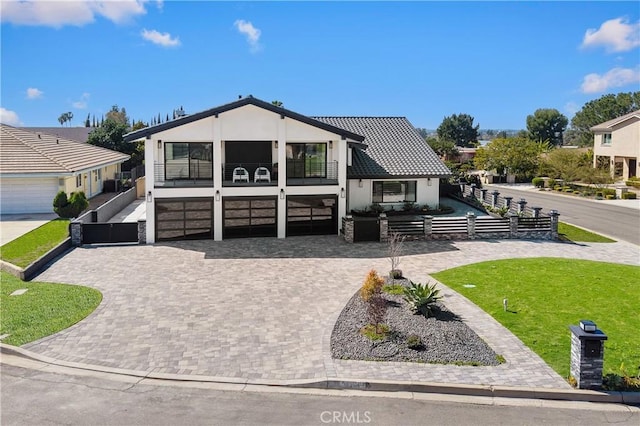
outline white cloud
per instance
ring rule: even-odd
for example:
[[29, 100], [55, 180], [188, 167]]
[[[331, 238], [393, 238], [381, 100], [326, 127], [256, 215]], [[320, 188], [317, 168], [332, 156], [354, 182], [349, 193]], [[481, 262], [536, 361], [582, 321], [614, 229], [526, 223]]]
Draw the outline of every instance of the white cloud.
[[36, 99], [41, 98], [44, 92], [36, 88], [28, 88], [26, 91], [27, 100], [28, 99]]
[[88, 101], [90, 97], [89, 93], [86, 92], [81, 95], [80, 100], [72, 102], [72, 106], [77, 109], [86, 109], [88, 105]]
[[3, 107], [0, 107], [0, 123], [13, 126], [21, 126], [22, 124], [18, 116], [14, 111], [8, 110]]
[[151, 30], [143, 29], [141, 33], [142, 37], [146, 40], [150, 41], [155, 44], [165, 47], [175, 47], [181, 45], [180, 41], [178, 37], [172, 38], [169, 33], [161, 33], [155, 30]]
[[261, 35], [261, 30], [254, 27], [252, 23], [247, 21], [241, 20], [236, 20], [234, 23], [235, 28], [242, 34], [245, 35], [246, 39], [250, 46], [252, 52], [256, 52], [260, 50], [261, 46], [260, 46], [259, 42]]
[[607, 52], [621, 52], [628, 51], [640, 46], [640, 21], [633, 23], [629, 23], [627, 18], [620, 17], [606, 21], [602, 24], [598, 30], [594, 29], [588, 29], [585, 34], [581, 47], [592, 47], [601, 45], [604, 46]]
[[584, 93], [593, 93], [604, 92], [611, 88], [616, 88], [640, 82], [640, 67], [635, 69], [623, 68], [614, 68], [602, 75], [592, 73], [585, 76], [580, 90]]
[[138, 15], [146, 13], [145, 4], [148, 0], [121, 0], [117, 1], [109, 0], [104, 1], [86, 0], [64, 1], [22, 0], [2, 0], [2, 6], [1, 21], [20, 25], [45, 26], [60, 28], [66, 25], [81, 26], [94, 22], [96, 16], [101, 16], [115, 23], [123, 23]]

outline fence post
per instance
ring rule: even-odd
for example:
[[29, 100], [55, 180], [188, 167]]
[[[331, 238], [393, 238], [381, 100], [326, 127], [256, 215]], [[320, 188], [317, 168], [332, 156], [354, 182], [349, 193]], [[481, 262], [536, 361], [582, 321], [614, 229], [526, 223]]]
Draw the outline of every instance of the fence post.
[[470, 239], [474, 239], [476, 234], [475, 230], [476, 220], [476, 215], [472, 212], [467, 212], [466, 216], [467, 220], [467, 226], [468, 236]]
[[518, 202], [518, 213], [523, 213], [525, 209], [525, 207], [527, 203], [525, 199], [523, 198], [521, 198]]
[[491, 193], [492, 196], [491, 207], [496, 209], [498, 201], [499, 191], [495, 190]]
[[434, 216], [424, 216], [424, 234], [426, 239], [430, 239], [432, 235], [433, 217]]
[[549, 214], [551, 221], [551, 239], [554, 240], [558, 240], [559, 236], [558, 233], [559, 217], [560, 213], [556, 210], [550, 210]]
[[77, 247], [81, 246], [82, 244], [82, 222], [75, 220], [70, 223], [70, 231], [72, 246]]
[[513, 198], [514, 197], [504, 197], [504, 203], [505, 203], [504, 207], [508, 210], [510, 210], [511, 206], [511, 202]]
[[533, 216], [534, 218], [538, 218], [540, 217], [540, 213], [542, 209], [542, 207], [532, 207], [533, 212]]
[[379, 219], [380, 225], [380, 242], [388, 242], [388, 219], [385, 213], [380, 213]]
[[462, 197], [466, 196], [465, 195], [466, 189], [466, 184], [462, 182], [459, 183]]
[[471, 189], [471, 196], [472, 198], [476, 198], [476, 191], [475, 193], [476, 188], [476, 184], [472, 184], [470, 185]]
[[146, 244], [146, 219], [139, 219], [137, 223], [138, 227], [138, 243], [142, 245], [142, 244]]
[[518, 237], [518, 222], [519, 216], [516, 214], [511, 213], [510, 215], [509, 213], [510, 229], [510, 238], [515, 239], [519, 238]]
[[480, 189], [481, 193], [481, 200], [483, 204], [486, 202], [486, 194], [488, 191], [489, 190], [482, 188], [484, 189]]
[[351, 215], [347, 215], [346, 217], [345, 215], [344, 230], [344, 238], [346, 242], [353, 243], [354, 241], [354, 220], [352, 216]]

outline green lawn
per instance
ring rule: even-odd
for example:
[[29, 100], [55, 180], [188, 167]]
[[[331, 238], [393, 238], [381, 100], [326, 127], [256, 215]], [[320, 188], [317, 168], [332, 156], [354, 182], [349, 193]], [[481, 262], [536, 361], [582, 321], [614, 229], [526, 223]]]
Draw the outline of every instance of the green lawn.
[[[605, 344], [604, 361], [604, 373], [619, 373], [623, 362], [628, 374], [637, 376], [640, 363], [640, 317], [638, 309], [640, 305], [640, 267], [582, 260], [551, 258], [531, 258], [489, 261], [446, 270], [432, 275], [436, 279], [468, 298], [510, 330], [539, 355], [556, 371], [564, 377], [568, 377], [570, 366], [570, 336], [569, 325], [577, 325], [581, 319], [593, 320], [608, 337]], [[503, 310], [503, 298], [508, 298], [509, 312]], [[471, 284], [476, 287], [464, 287]]]
[[55, 219], [0, 247], [0, 258], [19, 267], [24, 268], [42, 256], [67, 238], [69, 234], [68, 229], [69, 223], [69, 219]]
[[558, 229], [559, 236], [561, 241], [584, 242], [607, 243], [611, 243], [616, 241], [605, 237], [562, 222], [559, 222]]
[[[67, 328], [81, 320], [95, 310], [102, 300], [102, 294], [97, 290], [81, 286], [35, 282], [24, 282], [6, 272], [1, 272], [0, 297], [0, 315], [1, 319], [0, 334], [11, 334], [1, 342], [13, 345], [19, 346], [39, 339]], [[29, 289], [24, 295], [14, 296], [9, 296], [16, 289]]]

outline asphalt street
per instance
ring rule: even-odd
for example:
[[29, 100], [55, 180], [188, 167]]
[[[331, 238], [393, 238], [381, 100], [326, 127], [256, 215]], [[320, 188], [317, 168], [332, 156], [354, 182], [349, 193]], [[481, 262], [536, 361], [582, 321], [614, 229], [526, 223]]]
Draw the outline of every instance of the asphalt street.
[[[640, 246], [640, 211], [636, 208], [623, 206], [602, 200], [598, 201], [583, 199], [577, 197], [533, 190], [519, 190], [517, 186], [511, 187], [484, 185], [486, 189], [499, 191], [501, 196], [512, 196], [515, 201], [525, 197], [528, 207], [543, 207], [543, 211], [547, 212], [552, 209], [558, 210], [560, 214], [560, 221], [582, 227], [610, 237], [635, 244]], [[634, 200], [629, 200], [631, 205]]]
[[640, 423], [640, 409], [619, 404], [511, 399], [398, 392], [394, 393], [339, 390], [293, 389], [262, 386], [230, 385], [158, 381], [43, 365], [22, 359], [23, 367], [7, 364], [3, 358], [1, 381], [2, 389], [2, 425], [52, 425], [67, 424], [136, 425], [303, 425], [344, 424], [397, 425], [537, 425], [542, 424], [587, 426], [614, 423], [618, 425], [636, 425]]

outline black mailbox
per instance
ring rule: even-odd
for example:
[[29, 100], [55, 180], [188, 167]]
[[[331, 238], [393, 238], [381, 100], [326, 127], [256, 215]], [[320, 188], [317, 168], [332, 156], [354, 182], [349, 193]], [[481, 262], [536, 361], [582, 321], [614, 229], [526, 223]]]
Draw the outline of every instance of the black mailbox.
[[584, 356], [587, 358], [600, 358], [601, 356], [602, 340], [592, 340], [584, 339]]

